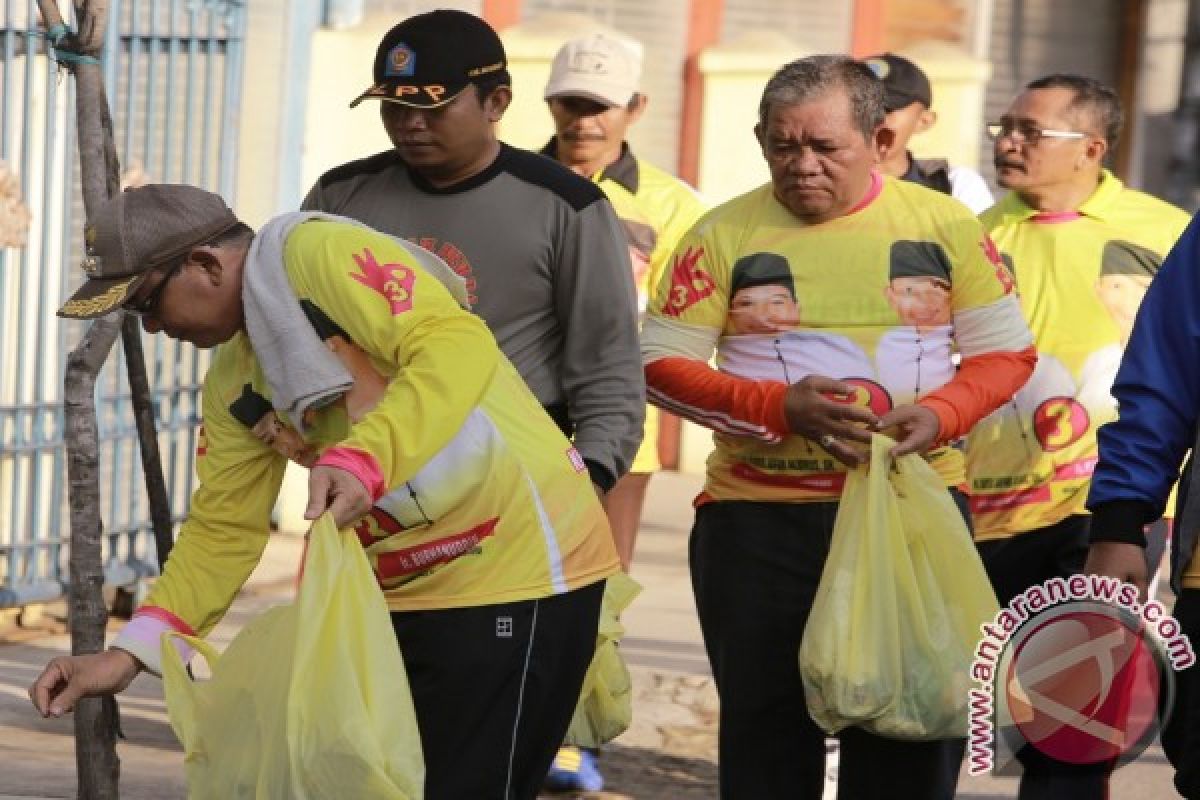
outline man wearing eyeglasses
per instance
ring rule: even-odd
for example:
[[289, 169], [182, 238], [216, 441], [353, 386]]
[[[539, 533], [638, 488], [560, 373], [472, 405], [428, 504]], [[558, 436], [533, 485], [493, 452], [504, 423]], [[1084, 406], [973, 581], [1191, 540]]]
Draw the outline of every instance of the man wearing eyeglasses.
[[[1072, 390], [1064, 393], [1062, 381], [1050, 381], [1052, 370], [1038, 369], [1020, 394], [1024, 400], [1006, 405], [973, 428], [967, 442], [967, 469], [976, 540], [1002, 606], [1032, 585], [1082, 572], [1087, 553], [1090, 518], [1084, 505], [1097, 454], [1096, 429], [1118, 416], [1110, 391], [1126, 334], [1127, 319], [1170, 247], [1189, 221], [1187, 215], [1169, 204], [1128, 188], [1102, 164], [1116, 144], [1123, 117], [1115, 91], [1088, 77], [1058, 73], [1032, 81], [988, 131], [995, 142], [994, 159], [997, 181], [1011, 192], [980, 218], [1013, 270], [1018, 294], [1042, 361], [1062, 365], [1070, 373]], [[1111, 764], [1071, 766], [1025, 748], [1020, 798], [1105, 798]]]

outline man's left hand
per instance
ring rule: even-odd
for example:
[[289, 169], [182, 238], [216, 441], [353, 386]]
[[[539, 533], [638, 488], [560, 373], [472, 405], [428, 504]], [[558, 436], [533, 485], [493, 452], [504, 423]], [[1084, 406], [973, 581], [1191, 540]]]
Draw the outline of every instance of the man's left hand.
[[307, 520], [316, 520], [327, 510], [331, 512], [338, 528], [342, 529], [356, 522], [369, 512], [373, 504], [371, 496], [367, 489], [357, 477], [350, 472], [335, 467], [318, 465], [311, 469], [309, 480], [309, 501], [304, 516]]
[[940, 432], [940, 421], [933, 411], [923, 406], [914, 404], [897, 407], [883, 416], [876, 426], [877, 430], [889, 434], [897, 442], [888, 455], [894, 458], [913, 453], [924, 453], [935, 443]]

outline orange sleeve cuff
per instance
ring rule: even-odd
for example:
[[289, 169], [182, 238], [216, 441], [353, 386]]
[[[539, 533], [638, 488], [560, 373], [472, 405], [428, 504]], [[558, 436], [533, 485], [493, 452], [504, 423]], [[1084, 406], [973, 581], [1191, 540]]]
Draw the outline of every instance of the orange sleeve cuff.
[[955, 376], [949, 383], [920, 399], [918, 403], [934, 412], [938, 417], [941, 428], [938, 439], [939, 445], [953, 441], [967, 434], [974, 425], [1012, 397], [1028, 380], [1036, 364], [1037, 356], [1035, 348], [1031, 346], [1021, 351], [988, 353], [963, 359]]
[[939, 433], [935, 443], [940, 446], [957, 437], [947, 437], [945, 432], [955, 430], [959, 424], [959, 418], [953, 406], [946, 400], [931, 395], [918, 400], [917, 404], [934, 412], [939, 422]]
[[666, 357], [645, 366], [648, 399], [655, 405], [711, 429], [732, 435], [751, 436], [774, 442], [790, 433], [784, 412], [784, 399], [788, 384], [775, 381], [759, 381], [728, 375], [715, 370], [703, 362], [683, 357]]

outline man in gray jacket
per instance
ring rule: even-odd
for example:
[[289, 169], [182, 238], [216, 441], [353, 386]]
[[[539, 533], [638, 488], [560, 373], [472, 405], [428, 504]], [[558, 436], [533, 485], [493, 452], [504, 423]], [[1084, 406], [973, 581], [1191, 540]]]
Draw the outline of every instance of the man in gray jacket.
[[550, 159], [500, 143], [493, 130], [512, 98], [504, 48], [494, 30], [483, 20], [464, 12], [440, 10], [408, 18], [386, 34], [377, 50], [373, 84], [351, 104], [378, 98], [382, 120], [395, 149], [337, 167], [321, 177], [304, 201], [304, 208], [343, 215], [412, 241], [437, 255], [466, 280], [473, 309], [488, 323], [500, 346], [555, 421], [571, 436], [599, 493], [608, 490], [628, 469], [642, 435], [644, 387], [637, 336], [635, 292], [624, 234], [601, 189]]

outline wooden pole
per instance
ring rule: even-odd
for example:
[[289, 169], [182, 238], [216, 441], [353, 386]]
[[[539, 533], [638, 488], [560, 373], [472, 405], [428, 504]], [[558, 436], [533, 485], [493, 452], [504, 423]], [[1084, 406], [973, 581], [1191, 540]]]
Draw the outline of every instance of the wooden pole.
[[699, 189], [699, 179], [700, 151], [703, 120], [703, 77], [699, 65], [700, 57], [704, 50], [718, 42], [720, 34], [724, 0], [690, 0], [687, 37], [683, 73], [683, 89], [677, 170], [678, 177]]
[[1133, 150], [1133, 135], [1137, 127], [1137, 119], [1141, 114], [1137, 83], [1142, 43], [1145, 34], [1148, 11], [1146, 0], [1129, 0], [1121, 6], [1122, 21], [1119, 27], [1117, 83], [1116, 90], [1125, 111], [1123, 125], [1115, 152], [1112, 156], [1113, 171], [1125, 181], [1129, 180]]
[[888, 0], [855, 0], [852, 15], [851, 54], [856, 58], [864, 58], [884, 51], [886, 42], [886, 19]]
[[[130, 383], [161, 567], [170, 548], [170, 520], [137, 321], [118, 312], [92, 323], [77, 348], [68, 355], [64, 385], [64, 407], [71, 532], [69, 619], [73, 655], [96, 653], [103, 649], [108, 612], [103, 595], [103, 524], [100, 516], [98, 430], [94, 401], [95, 383], [119, 333], [124, 335]], [[112, 124], [99, 61], [108, 17], [108, 0], [74, 0], [78, 33], [67, 30], [56, 0], [38, 0], [52, 46], [76, 78], [76, 108], [82, 191], [86, 218], [91, 219], [98, 207], [121, 190]], [[120, 724], [114, 697], [81, 699], [74, 715], [79, 798], [102, 800], [119, 798], [120, 763], [115, 749]]]
[[173, 545], [173, 525], [169, 499], [158, 444], [155, 413], [150, 394], [150, 390], [142, 344], [142, 333], [137, 318], [125, 314], [121, 329], [121, 335], [126, 357], [127, 375], [130, 388], [152, 526], [156, 545], [157, 561], [161, 575]]

